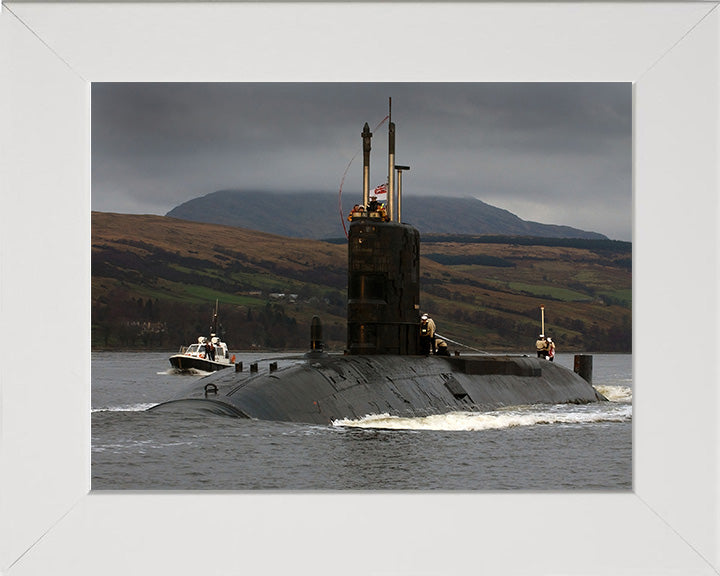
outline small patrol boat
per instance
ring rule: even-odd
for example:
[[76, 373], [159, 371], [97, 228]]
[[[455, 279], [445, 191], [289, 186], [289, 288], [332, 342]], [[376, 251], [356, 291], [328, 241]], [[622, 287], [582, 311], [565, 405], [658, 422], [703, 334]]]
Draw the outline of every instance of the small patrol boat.
[[214, 372], [234, 365], [235, 355], [230, 356], [227, 344], [217, 336], [218, 328], [218, 303], [217, 299], [211, 329], [210, 337], [200, 336], [197, 343], [181, 347], [178, 353], [170, 357], [169, 360], [173, 368], [183, 371], [189, 371], [194, 370], [208, 372]]
[[202, 336], [198, 338], [198, 342], [190, 345], [181, 347], [180, 351], [169, 358], [171, 365], [178, 370], [198, 370], [207, 372], [211, 372], [223, 369], [234, 365], [234, 356], [230, 357], [227, 345], [223, 342], [215, 335], [212, 333], [209, 339]]

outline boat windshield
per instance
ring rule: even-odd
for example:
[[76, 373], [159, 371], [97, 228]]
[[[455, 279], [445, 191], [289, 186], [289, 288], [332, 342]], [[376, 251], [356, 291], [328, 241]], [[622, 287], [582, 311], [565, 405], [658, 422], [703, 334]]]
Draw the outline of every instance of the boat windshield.
[[197, 354], [199, 350], [200, 345], [198, 344], [191, 344], [186, 351], [186, 354]]

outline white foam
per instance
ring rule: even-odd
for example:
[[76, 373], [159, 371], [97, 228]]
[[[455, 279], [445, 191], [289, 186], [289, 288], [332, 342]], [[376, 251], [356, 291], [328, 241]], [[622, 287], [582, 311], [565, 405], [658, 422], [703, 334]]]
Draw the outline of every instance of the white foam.
[[610, 402], [632, 402], [632, 389], [627, 386], [609, 386], [611, 385], [604, 386], [596, 386], [597, 391], [607, 398]]
[[157, 372], [156, 375], [170, 375], [193, 376], [198, 375], [203, 376], [208, 375], [214, 373], [211, 371], [204, 371], [196, 368], [182, 369], [172, 367], [166, 370]]
[[142, 403], [138, 404], [119, 406], [114, 406], [97, 408], [93, 408], [91, 411], [92, 413], [99, 412], [141, 412], [145, 411], [151, 407], [156, 405], [158, 403]]
[[626, 421], [632, 419], [632, 406], [628, 404], [620, 404], [601, 410], [580, 410], [569, 412], [560, 410], [531, 408], [480, 413], [460, 412], [412, 418], [393, 416], [386, 413], [377, 415], [368, 415], [357, 420], [345, 419], [333, 421], [333, 426], [344, 427], [415, 430], [454, 431], [473, 431], [501, 429], [523, 426], [531, 426], [549, 424], [562, 424], [566, 425]]

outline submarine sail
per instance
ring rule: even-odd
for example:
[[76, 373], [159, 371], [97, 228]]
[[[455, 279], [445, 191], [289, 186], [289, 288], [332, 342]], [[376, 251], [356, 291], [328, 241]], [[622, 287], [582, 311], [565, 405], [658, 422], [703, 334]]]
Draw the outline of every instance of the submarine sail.
[[420, 237], [418, 231], [411, 226], [399, 223], [375, 221], [370, 218], [357, 218], [350, 224], [348, 238], [348, 268], [347, 349], [350, 354], [382, 354], [413, 355], [418, 354], [419, 329], [419, 252]]
[[[420, 354], [419, 259], [420, 234], [413, 226], [399, 222], [399, 210], [386, 213], [369, 194], [369, 166], [371, 133], [366, 123], [363, 132], [363, 205], [353, 208], [348, 235], [348, 273], [347, 348], [344, 355], [331, 355], [322, 350], [320, 320], [314, 317], [311, 335], [311, 351], [303, 356], [268, 361], [267, 365], [253, 364], [250, 371], [242, 371], [242, 365], [199, 379], [174, 399], [155, 406], [149, 410], [196, 410], [254, 419], [325, 424], [344, 419], [357, 419], [374, 414], [414, 417], [458, 411], [490, 411], [503, 407], [533, 404], [587, 403], [607, 400], [586, 380], [570, 370], [548, 360], [518, 355], [489, 355], [438, 356]], [[389, 186], [388, 205], [400, 207], [400, 187]], [[395, 124], [389, 122], [390, 150], [394, 156]], [[392, 183], [394, 167], [394, 160], [389, 163], [388, 181]]]

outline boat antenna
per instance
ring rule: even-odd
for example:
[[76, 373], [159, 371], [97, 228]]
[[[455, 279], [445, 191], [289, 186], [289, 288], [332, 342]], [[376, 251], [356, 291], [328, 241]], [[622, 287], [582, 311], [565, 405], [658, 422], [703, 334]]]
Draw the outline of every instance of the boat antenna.
[[211, 334], [216, 334], [217, 336], [218, 324], [218, 299], [216, 299], [216, 301], [211, 329]]

